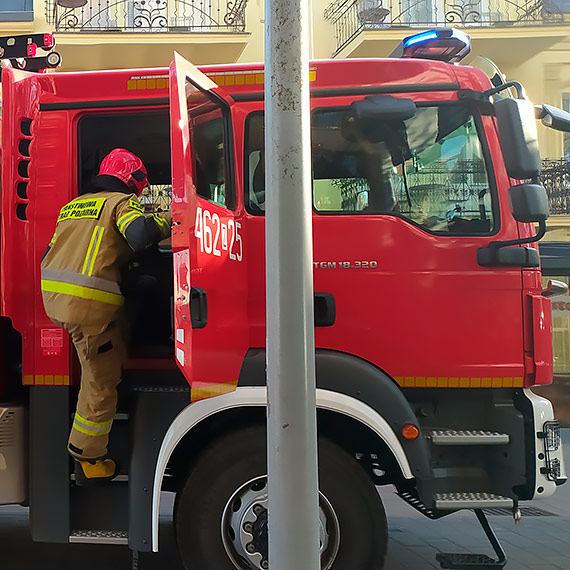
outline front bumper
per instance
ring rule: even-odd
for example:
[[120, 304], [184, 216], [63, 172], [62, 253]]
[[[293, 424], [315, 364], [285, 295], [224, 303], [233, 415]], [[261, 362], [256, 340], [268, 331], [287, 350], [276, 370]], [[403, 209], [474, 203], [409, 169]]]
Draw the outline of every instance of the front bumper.
[[544, 455], [544, 466], [540, 466], [540, 471], [549, 481], [553, 481], [558, 486], [564, 484], [567, 480], [562, 450], [562, 441], [559, 422], [555, 420], [544, 422], [542, 431], [537, 433], [538, 438], [543, 440], [543, 451], [538, 450], [539, 461], [542, 455]]
[[550, 401], [535, 394], [529, 389], [524, 389], [525, 396], [531, 401], [534, 419], [535, 466], [535, 486], [533, 498], [545, 498], [552, 495], [558, 486], [567, 480], [563, 454], [563, 447], [559, 422], [555, 420], [552, 405]]

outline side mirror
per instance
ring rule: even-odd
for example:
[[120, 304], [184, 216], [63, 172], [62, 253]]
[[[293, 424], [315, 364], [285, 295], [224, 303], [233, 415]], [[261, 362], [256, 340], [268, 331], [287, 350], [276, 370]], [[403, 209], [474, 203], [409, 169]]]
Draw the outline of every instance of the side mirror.
[[525, 183], [513, 186], [509, 190], [509, 199], [511, 210], [515, 219], [519, 222], [543, 222], [549, 217], [549, 207], [548, 200], [545, 188], [539, 184], [534, 184]]
[[520, 179], [536, 179], [541, 171], [541, 161], [540, 157], [534, 107], [531, 102], [525, 99], [518, 99], [504, 98], [494, 102], [494, 108], [497, 121], [499, 138], [507, 172], [511, 178]]
[[535, 107], [536, 118], [541, 120], [543, 125], [557, 131], [570, 132], [570, 113], [558, 108], [545, 104]]
[[537, 249], [522, 247], [507, 247], [511, 246], [518, 246], [539, 241], [546, 233], [546, 220], [549, 214], [548, 200], [544, 187], [538, 184], [531, 184], [525, 183], [509, 188], [509, 195], [510, 206], [514, 217], [517, 221], [527, 223], [538, 222], [539, 226], [535, 236], [505, 241], [493, 241], [488, 246], [477, 249], [477, 261], [480, 266], [502, 266], [539, 267], [539, 257]]

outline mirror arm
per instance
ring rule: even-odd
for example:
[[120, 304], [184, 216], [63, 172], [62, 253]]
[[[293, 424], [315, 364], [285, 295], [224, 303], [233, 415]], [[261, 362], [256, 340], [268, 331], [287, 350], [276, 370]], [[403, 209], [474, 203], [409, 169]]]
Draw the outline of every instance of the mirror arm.
[[466, 99], [474, 101], [479, 104], [490, 105], [490, 97], [506, 89], [513, 88], [516, 90], [518, 99], [526, 99], [526, 96], [524, 88], [519, 82], [511, 81], [485, 91], [478, 91], [470, 89], [462, 89], [458, 90], [458, 99]]
[[540, 263], [539, 259], [538, 250], [524, 247], [514, 248], [510, 248], [506, 246], [522, 245], [532, 243], [541, 239], [546, 232], [546, 223], [544, 220], [539, 222], [539, 228], [537, 234], [531, 237], [514, 240], [491, 242], [488, 246], [477, 249], [477, 263], [483, 267], [502, 266], [531, 267], [539, 267]]
[[490, 97], [504, 90], [512, 87], [516, 89], [518, 99], [526, 99], [526, 96], [524, 88], [519, 82], [515, 81], [510, 81], [488, 90], [484, 91], [483, 94], [486, 97]]
[[554, 296], [567, 295], [569, 287], [566, 283], [556, 280], [549, 280], [548, 283], [547, 288], [541, 292], [542, 296], [549, 298]]
[[513, 245], [520, 245], [537, 242], [545, 236], [546, 230], [546, 220], [539, 221], [539, 226], [538, 231], [536, 235], [531, 237], [505, 241], [494, 241], [489, 243], [488, 247], [496, 249]]

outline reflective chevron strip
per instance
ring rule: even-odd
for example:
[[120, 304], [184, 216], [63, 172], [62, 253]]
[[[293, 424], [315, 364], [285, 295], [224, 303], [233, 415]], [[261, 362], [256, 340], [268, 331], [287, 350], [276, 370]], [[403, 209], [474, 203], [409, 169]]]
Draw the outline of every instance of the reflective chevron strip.
[[113, 421], [112, 419], [105, 422], [95, 422], [84, 419], [77, 413], [75, 413], [73, 425], [73, 428], [82, 433], [89, 436], [100, 436], [108, 434], [111, 429]]

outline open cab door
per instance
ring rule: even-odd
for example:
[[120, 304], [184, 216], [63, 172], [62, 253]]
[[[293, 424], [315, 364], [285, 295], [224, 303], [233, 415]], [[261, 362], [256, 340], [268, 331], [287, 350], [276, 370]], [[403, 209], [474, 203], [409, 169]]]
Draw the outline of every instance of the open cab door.
[[192, 401], [229, 392], [235, 389], [244, 357], [249, 346], [247, 310], [247, 275], [244, 256], [244, 229], [237, 209], [232, 116], [233, 100], [194, 66], [176, 53], [170, 68], [170, 101], [172, 176], [172, 240], [174, 268], [174, 301], [175, 347], [177, 362], [191, 386]]

